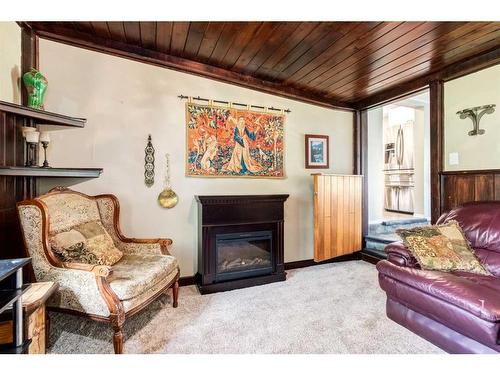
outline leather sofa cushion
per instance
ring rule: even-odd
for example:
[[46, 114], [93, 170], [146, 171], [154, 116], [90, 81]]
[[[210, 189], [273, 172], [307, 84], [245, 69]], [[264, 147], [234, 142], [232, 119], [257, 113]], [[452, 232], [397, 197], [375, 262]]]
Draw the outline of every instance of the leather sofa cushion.
[[[379, 282], [381, 287], [388, 292], [388, 316], [389, 314], [389, 300], [397, 302], [412, 311], [422, 315], [455, 331], [497, 351], [500, 349], [497, 342], [500, 326], [500, 322], [492, 322], [484, 320], [469, 312], [434, 296], [423, 292], [406, 284], [385, 275], [379, 273]], [[411, 320], [404, 325], [408, 328], [414, 323], [411, 319], [414, 318], [409, 312], [406, 319]], [[448, 337], [452, 342], [454, 338]], [[420, 330], [417, 334], [423, 333]], [[436, 343], [432, 339], [431, 342]]]
[[489, 272], [497, 277], [500, 277], [500, 253], [492, 250], [481, 248], [475, 248], [474, 251], [476, 255], [480, 260], [483, 265]]
[[[429, 295], [453, 305], [483, 320], [490, 322], [500, 322], [500, 279], [494, 276], [487, 276], [474, 274], [463, 272], [451, 273], [423, 270], [405, 267], [399, 267], [387, 261], [381, 261], [376, 265], [379, 273], [395, 280], [421, 292]], [[401, 300], [406, 298], [398, 294], [397, 298]], [[411, 303], [419, 304], [418, 299]], [[389, 294], [394, 295], [392, 291], [387, 291]]]
[[454, 209], [442, 215], [436, 224], [441, 224], [451, 220], [455, 220], [459, 223], [472, 247], [486, 249], [500, 254], [500, 202], [497, 201], [493, 202], [473, 202]]
[[139, 296], [147, 291], [170, 276], [172, 272], [177, 272], [178, 266], [177, 260], [173, 256], [144, 254], [134, 255], [125, 254], [121, 260], [112, 267], [112, 274], [108, 279], [111, 287], [120, 300], [127, 300]]

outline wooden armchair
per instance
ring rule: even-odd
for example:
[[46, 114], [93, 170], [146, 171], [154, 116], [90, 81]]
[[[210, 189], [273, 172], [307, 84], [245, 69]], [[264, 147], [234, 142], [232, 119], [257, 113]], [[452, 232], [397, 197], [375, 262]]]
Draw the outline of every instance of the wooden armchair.
[[[171, 239], [138, 239], [124, 237], [119, 226], [119, 204], [115, 195], [104, 195], [90, 196], [64, 188], [55, 188], [48, 193], [32, 200], [19, 202], [17, 206], [27, 252], [31, 258], [36, 281], [56, 281], [59, 285], [58, 291], [48, 302], [49, 309], [84, 316], [94, 320], [110, 322], [114, 331], [113, 339], [115, 354], [123, 353], [123, 335], [122, 328], [126, 318], [141, 310], [170, 288], [173, 288], [173, 307], [177, 307], [179, 270], [177, 260], [169, 254], [168, 248], [173, 244]], [[114, 244], [124, 255], [117, 263], [111, 266], [64, 262], [52, 251], [49, 240], [50, 236], [90, 221], [100, 221], [113, 240]]]

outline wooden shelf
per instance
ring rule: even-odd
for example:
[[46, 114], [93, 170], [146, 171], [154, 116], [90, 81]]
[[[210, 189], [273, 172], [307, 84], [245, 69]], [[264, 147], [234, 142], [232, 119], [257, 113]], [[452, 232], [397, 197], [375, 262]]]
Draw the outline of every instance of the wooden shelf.
[[2, 101], [0, 101], [0, 111], [3, 112], [11, 113], [30, 119], [35, 120], [36, 123], [69, 127], [84, 128], [87, 119], [73, 117], [51, 112], [33, 109], [28, 107]]
[[8, 166], [6, 167], [0, 167], [0, 176], [13, 176], [36, 177], [56, 177], [79, 178], [98, 178], [104, 170], [101, 168], [52, 168], [30, 167], [24, 167]]

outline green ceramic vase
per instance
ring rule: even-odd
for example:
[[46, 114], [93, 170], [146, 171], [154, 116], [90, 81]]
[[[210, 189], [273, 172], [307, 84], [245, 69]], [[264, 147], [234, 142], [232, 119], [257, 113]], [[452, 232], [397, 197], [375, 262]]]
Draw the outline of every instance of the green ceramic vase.
[[28, 92], [28, 107], [36, 109], [44, 109], [44, 97], [48, 84], [47, 79], [36, 69], [32, 68], [29, 72], [26, 72], [23, 76], [23, 81], [25, 85]]

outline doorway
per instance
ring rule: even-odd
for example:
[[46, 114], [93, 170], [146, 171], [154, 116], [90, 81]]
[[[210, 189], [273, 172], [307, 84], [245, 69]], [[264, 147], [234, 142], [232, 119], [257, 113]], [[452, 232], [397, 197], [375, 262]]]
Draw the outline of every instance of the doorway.
[[367, 113], [367, 180], [368, 234], [365, 238], [367, 252], [379, 258], [385, 258], [383, 250], [386, 244], [400, 240], [395, 231], [399, 228], [406, 228], [429, 224], [431, 214], [430, 183], [430, 125], [429, 90], [421, 92], [375, 108], [369, 109]]

